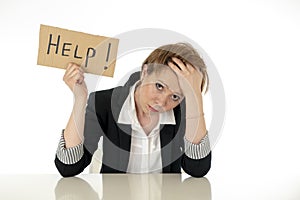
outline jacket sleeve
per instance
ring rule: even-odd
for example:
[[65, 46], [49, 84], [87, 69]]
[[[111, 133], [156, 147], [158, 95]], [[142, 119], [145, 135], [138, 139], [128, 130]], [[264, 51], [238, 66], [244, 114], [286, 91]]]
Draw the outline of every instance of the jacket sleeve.
[[211, 152], [209, 152], [209, 153], [206, 157], [199, 159], [194, 159], [190, 158], [185, 154], [182, 155], [181, 164], [183, 170], [188, 174], [194, 177], [202, 177], [206, 175], [209, 171], [211, 167]]
[[211, 152], [209, 138], [207, 133], [206, 135], [201, 141], [199, 144], [194, 144], [188, 141], [184, 138], [185, 152], [182, 157], [181, 164], [184, 171], [194, 177], [202, 177], [206, 175], [210, 169], [211, 165]]
[[65, 148], [64, 140], [63, 135], [59, 143], [56, 154], [55, 160], [55, 164], [59, 172], [63, 177], [67, 177], [74, 176], [80, 173], [90, 164], [92, 157], [93, 153], [95, 152], [98, 147], [98, 143], [101, 136], [103, 132], [100, 126], [96, 112], [95, 105], [95, 93], [91, 93], [88, 100], [88, 104], [86, 108], [85, 118], [84, 135], [84, 143], [71, 148]]
[[211, 151], [209, 137], [209, 133], [206, 133], [205, 137], [201, 140], [199, 144], [194, 144], [185, 139], [185, 134], [186, 130], [185, 111], [185, 101], [183, 101], [179, 107], [175, 108], [174, 112], [176, 120], [176, 126], [175, 131], [178, 136], [177, 143], [179, 143], [181, 147], [184, 151], [180, 151], [181, 159], [180, 164], [182, 169], [188, 174], [194, 177], [202, 177], [206, 175], [209, 171], [211, 167]]
[[196, 159], [201, 159], [205, 157], [209, 154], [211, 150], [210, 146], [209, 137], [207, 133], [206, 134], [202, 139], [199, 144], [194, 144], [186, 139], [184, 136], [184, 139], [185, 153], [189, 158]]

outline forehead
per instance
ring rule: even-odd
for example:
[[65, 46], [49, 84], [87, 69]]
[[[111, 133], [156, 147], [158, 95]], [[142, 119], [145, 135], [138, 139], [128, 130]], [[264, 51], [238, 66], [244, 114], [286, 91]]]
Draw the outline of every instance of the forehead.
[[180, 94], [182, 93], [181, 90], [178, 80], [177, 76], [173, 70], [170, 67], [166, 66], [161, 69], [157, 71], [155, 71], [146, 77], [148, 83], [149, 82], [160, 82], [166, 86], [173, 92]]

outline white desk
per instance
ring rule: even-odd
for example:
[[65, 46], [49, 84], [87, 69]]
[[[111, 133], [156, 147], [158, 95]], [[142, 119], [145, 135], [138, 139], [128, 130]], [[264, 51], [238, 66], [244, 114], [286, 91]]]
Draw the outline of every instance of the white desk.
[[193, 199], [211, 200], [211, 187], [207, 178], [189, 178], [181, 181], [181, 174], [147, 174], [143, 175], [125, 174], [87, 174], [69, 178], [63, 178], [58, 175], [0, 175], [0, 200], [21, 199], [26, 199], [31, 200], [35, 199], [44, 200], [54, 199], [59, 200], [65, 200], [69, 199], [76, 200], [82, 199], [86, 200], [95, 199], [101, 199], [105, 200], [110, 199], [127, 200], [125, 199], [152, 200], [158, 200], [162, 199], [166, 200], [170, 199], [174, 200]]

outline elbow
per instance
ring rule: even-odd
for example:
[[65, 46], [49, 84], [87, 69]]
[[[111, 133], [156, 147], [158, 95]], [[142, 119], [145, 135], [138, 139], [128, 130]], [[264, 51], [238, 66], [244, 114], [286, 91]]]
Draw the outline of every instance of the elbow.
[[192, 159], [190, 158], [185, 155], [184, 156], [182, 160], [182, 167], [185, 172], [193, 177], [200, 178], [205, 176], [209, 171], [211, 167], [211, 151], [207, 156], [203, 158], [198, 160]]
[[64, 171], [59, 171], [60, 175], [65, 178], [72, 177], [76, 176], [78, 174], [74, 174], [63, 172]]
[[81, 173], [81, 171], [75, 168], [74, 167], [73, 165], [69, 165], [62, 163], [56, 156], [55, 161], [55, 165], [57, 169], [61, 176], [66, 178], [67, 177], [72, 177], [77, 175]]
[[210, 169], [210, 165], [205, 168], [194, 172], [193, 171], [187, 172], [187, 173], [193, 177], [197, 178], [201, 178], [205, 176], [209, 171]]
[[58, 170], [60, 175], [65, 178], [72, 177], [76, 176], [78, 174], [74, 173], [67, 172], [69, 171], [67, 170]]

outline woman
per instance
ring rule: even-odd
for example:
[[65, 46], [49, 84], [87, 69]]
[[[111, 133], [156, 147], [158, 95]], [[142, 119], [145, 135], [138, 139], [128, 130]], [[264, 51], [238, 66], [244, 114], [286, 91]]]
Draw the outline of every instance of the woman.
[[[79, 174], [90, 164], [93, 154], [98, 147], [99, 138], [103, 135], [103, 156], [101, 173], [149, 173], [153, 172], [174, 173], [180, 173], [182, 168], [185, 172], [195, 177], [202, 177], [209, 171], [211, 162], [211, 154], [204, 116], [203, 109], [202, 92], [206, 91], [208, 86], [208, 78], [205, 64], [197, 52], [191, 45], [184, 43], [178, 43], [159, 47], [152, 52], [144, 62], [139, 76], [133, 74], [124, 86], [102, 91], [91, 93], [88, 98], [87, 88], [84, 79], [84, 71], [77, 65], [71, 62], [67, 68], [64, 77], [65, 82], [74, 94], [75, 100], [73, 109], [70, 118], [61, 138], [55, 160], [55, 164], [61, 175], [67, 177]], [[138, 81], [136, 77], [141, 77]]]

